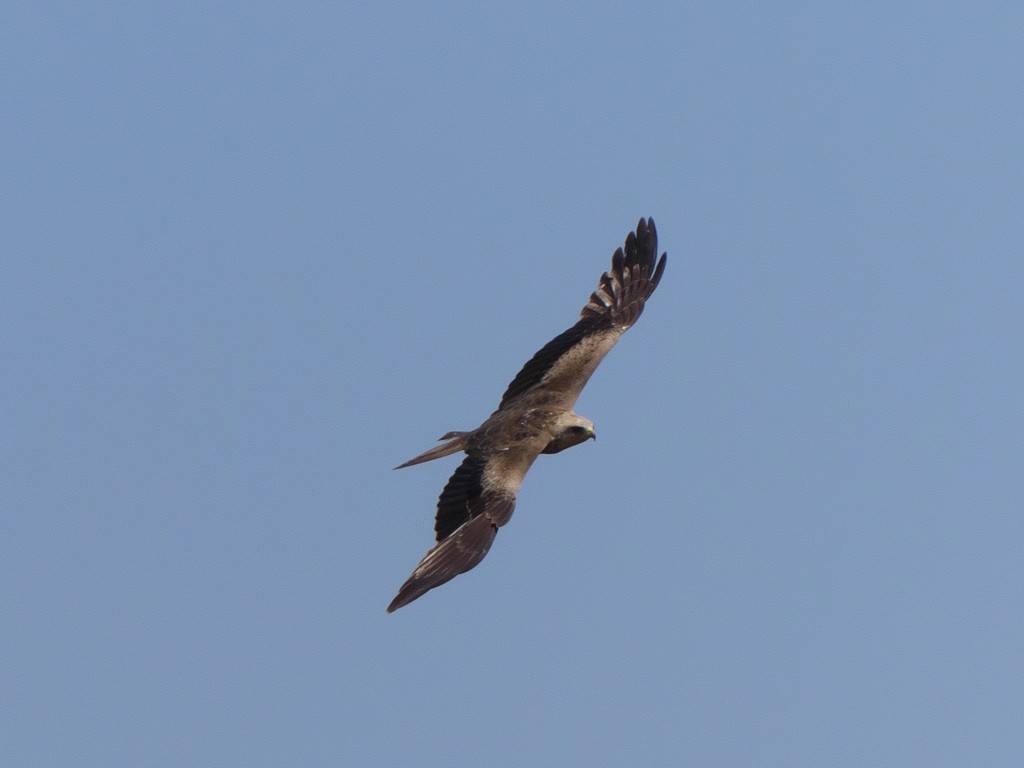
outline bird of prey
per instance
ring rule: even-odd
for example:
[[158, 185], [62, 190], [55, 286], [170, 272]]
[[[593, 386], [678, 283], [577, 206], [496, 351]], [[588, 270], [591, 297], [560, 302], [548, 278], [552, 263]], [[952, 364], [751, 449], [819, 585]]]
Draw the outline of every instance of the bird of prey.
[[628, 234], [624, 246], [613, 253], [611, 269], [603, 275], [575, 324], [541, 348], [511, 381], [497, 408], [475, 431], [449, 432], [439, 439], [446, 442], [396, 467], [403, 468], [463, 451], [467, 454], [442, 491], [438, 503], [435, 522], [436, 544], [427, 552], [386, 610], [390, 613], [475, 566], [486, 556], [499, 528], [508, 522], [514, 510], [516, 494], [530, 466], [541, 453], [556, 453], [595, 437], [593, 422], [574, 413], [573, 406], [592, 373], [623, 333], [636, 322], [663, 275], [667, 254], [657, 258], [657, 235], [653, 219], [640, 219], [635, 231]]

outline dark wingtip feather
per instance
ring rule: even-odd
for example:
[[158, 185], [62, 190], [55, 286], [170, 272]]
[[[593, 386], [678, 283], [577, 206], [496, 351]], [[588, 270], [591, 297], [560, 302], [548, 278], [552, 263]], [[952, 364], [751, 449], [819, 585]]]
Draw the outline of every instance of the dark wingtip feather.
[[667, 261], [667, 252], [662, 254], [657, 264], [653, 277], [651, 278], [652, 290], [657, 288], [665, 268]]
[[[622, 248], [618, 248], [614, 253], [612, 259], [612, 267], [611, 274], [621, 275], [623, 271], [625, 263], [625, 256]], [[607, 284], [610, 288], [609, 273], [605, 273], [601, 280], [602, 284]], [[628, 252], [630, 244], [627, 239], [626, 247]]]
[[667, 253], [662, 253], [660, 259], [657, 257], [658, 245], [658, 238], [656, 226], [653, 217], [648, 217], [645, 221], [642, 217], [638, 223], [637, 230], [638, 240], [644, 243], [645, 251], [652, 273], [650, 277], [651, 293], [657, 288], [667, 263]]
[[638, 222], [635, 232], [635, 236], [638, 241], [646, 243], [649, 228], [653, 230], [653, 219], [649, 218], [645, 220], [642, 216]]

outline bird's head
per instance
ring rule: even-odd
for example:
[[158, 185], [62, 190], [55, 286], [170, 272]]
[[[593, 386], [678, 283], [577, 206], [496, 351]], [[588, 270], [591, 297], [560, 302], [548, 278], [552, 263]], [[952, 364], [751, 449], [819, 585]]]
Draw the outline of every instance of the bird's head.
[[570, 413], [561, 418], [555, 425], [554, 437], [544, 449], [542, 453], [553, 454], [591, 439], [597, 439], [593, 423], [586, 418]]

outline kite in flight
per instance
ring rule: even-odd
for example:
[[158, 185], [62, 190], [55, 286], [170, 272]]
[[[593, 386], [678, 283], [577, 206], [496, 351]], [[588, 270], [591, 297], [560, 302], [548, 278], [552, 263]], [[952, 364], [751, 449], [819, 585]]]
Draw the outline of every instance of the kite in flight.
[[495, 412], [474, 431], [448, 433], [439, 439], [446, 442], [396, 467], [407, 467], [462, 451], [467, 454], [444, 488], [439, 498], [435, 522], [436, 543], [425, 555], [386, 610], [391, 613], [480, 563], [489, 550], [499, 528], [508, 522], [514, 510], [516, 494], [530, 466], [540, 453], [553, 454], [595, 437], [592, 421], [573, 413], [573, 405], [595, 369], [624, 332], [636, 322], [660, 280], [666, 263], [666, 253], [657, 258], [657, 235], [653, 219], [640, 219], [635, 232], [629, 232], [624, 245], [613, 254], [611, 270], [604, 273], [575, 325], [546, 344], [525, 365], [508, 386]]

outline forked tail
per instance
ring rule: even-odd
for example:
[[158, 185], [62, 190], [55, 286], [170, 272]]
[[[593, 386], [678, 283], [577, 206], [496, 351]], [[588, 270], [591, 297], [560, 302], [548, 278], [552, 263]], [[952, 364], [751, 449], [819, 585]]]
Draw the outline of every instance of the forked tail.
[[466, 444], [466, 439], [470, 433], [454, 431], [445, 434], [438, 440], [445, 441], [449, 441], [441, 445], [435, 447], [419, 455], [414, 458], [395, 467], [395, 469], [403, 468], [439, 458], [465, 450]]

